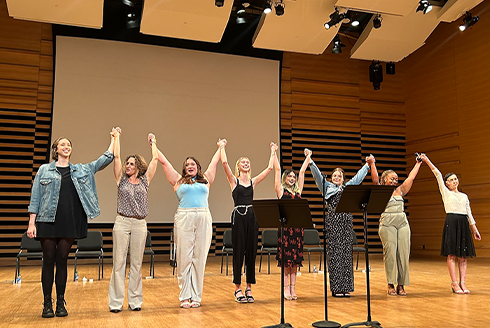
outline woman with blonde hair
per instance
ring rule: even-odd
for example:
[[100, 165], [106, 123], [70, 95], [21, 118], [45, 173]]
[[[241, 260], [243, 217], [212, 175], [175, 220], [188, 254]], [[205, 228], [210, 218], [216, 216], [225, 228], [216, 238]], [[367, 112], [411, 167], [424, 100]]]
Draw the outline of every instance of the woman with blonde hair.
[[352, 245], [353, 217], [351, 213], [336, 213], [335, 210], [339, 202], [345, 186], [350, 185], [360, 185], [371, 168], [371, 172], [375, 171], [375, 158], [371, 155], [366, 158], [366, 162], [353, 178], [346, 182], [344, 170], [338, 167], [333, 170], [331, 177], [331, 181], [325, 181], [325, 186], [323, 183], [323, 175], [312, 159], [310, 162], [310, 168], [318, 188], [322, 191], [328, 206], [328, 211], [325, 218], [326, 236], [328, 243], [328, 266], [330, 285], [330, 289], [333, 297], [350, 297], [350, 293], [354, 291], [354, 283]]
[[117, 214], [113, 229], [113, 269], [110, 282], [108, 302], [111, 313], [119, 313], [122, 309], [125, 293], [126, 259], [130, 247], [130, 272], [127, 293], [129, 310], [140, 312], [143, 300], [142, 275], [141, 269], [147, 233], [147, 224], [145, 218], [149, 214], [148, 193], [150, 183], [156, 171], [158, 160], [158, 150], [156, 144], [156, 137], [150, 133], [148, 137], [152, 151], [152, 159], [149, 166], [141, 155], [134, 154], [127, 156], [124, 162], [124, 171], [120, 157], [120, 137], [121, 131], [119, 127], [115, 133], [114, 160], [114, 175], [118, 191], [117, 204]]
[[[295, 291], [297, 268], [302, 266], [303, 256], [304, 232], [303, 228], [283, 228], [283, 244], [278, 237], [278, 250], [276, 256], [280, 268], [282, 264], [281, 257], [281, 244], [284, 245], [284, 297], [288, 300], [297, 300], [297, 296]], [[304, 184], [305, 174], [306, 170], [311, 159], [311, 151], [305, 148], [305, 159], [297, 176], [294, 171], [289, 169], [285, 170], [281, 178], [281, 170], [277, 156], [274, 162], [275, 174], [275, 191], [279, 199], [300, 199]], [[280, 236], [280, 229], [277, 235]]]
[[[472, 233], [476, 240], [481, 240], [481, 236], [476, 226], [476, 222], [472, 215], [468, 196], [458, 190], [459, 182], [458, 178], [455, 173], [449, 173], [445, 175], [443, 180], [441, 172], [432, 163], [426, 155], [422, 154], [421, 159], [429, 166], [436, 178], [443, 201], [444, 207], [447, 214], [444, 224], [441, 247], [441, 255], [447, 257], [447, 265], [451, 281], [451, 288], [454, 294], [469, 294], [470, 292], [467, 288], [465, 283], [467, 266], [467, 257], [477, 256], [472, 239]], [[456, 256], [458, 259], [459, 282], [458, 284], [456, 269]]]
[[[252, 295], [251, 286], [256, 283], [255, 272], [255, 261], [257, 252], [258, 238], [258, 227], [252, 205], [254, 190], [261, 181], [263, 181], [272, 170], [277, 145], [272, 142], [270, 144], [270, 155], [268, 167], [255, 177], [251, 178], [251, 171], [250, 160], [245, 157], [241, 157], [236, 161], [234, 176], [228, 164], [225, 150], [226, 140], [220, 146], [221, 160], [231, 189], [234, 202], [234, 209], [231, 216], [232, 230], [233, 258], [233, 282], [235, 286], [234, 296], [236, 301], [240, 303], [254, 303], [254, 298]], [[244, 294], [241, 288], [241, 270], [244, 260], [245, 257], [246, 275], [246, 282], [247, 286]]]

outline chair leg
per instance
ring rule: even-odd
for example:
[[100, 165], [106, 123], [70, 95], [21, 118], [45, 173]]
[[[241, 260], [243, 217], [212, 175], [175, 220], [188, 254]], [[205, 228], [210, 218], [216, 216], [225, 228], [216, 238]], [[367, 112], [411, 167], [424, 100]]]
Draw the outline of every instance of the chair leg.
[[101, 276], [101, 256], [99, 256], [98, 261], [98, 271], [99, 269], [98, 275], [98, 279], [100, 282]]
[[221, 275], [223, 272], [223, 267], [224, 253], [222, 252], [221, 267]]
[[16, 267], [14, 280], [14, 284], [17, 283], [17, 279], [19, 272], [20, 274], [19, 269], [20, 271], [19, 262], [19, 257], [17, 257], [16, 263]]
[[270, 274], [270, 252], [268, 252], [268, 274]]
[[262, 257], [262, 250], [260, 254], [259, 269], [259, 274], [261, 271]]
[[102, 252], [101, 258], [102, 270], [101, 275], [103, 279], [104, 277], [104, 256]]
[[359, 253], [360, 253], [358, 250], [357, 255], [356, 270], [358, 270], [359, 257]]
[[323, 270], [322, 269], [322, 262], [323, 252], [320, 252], [320, 262], [319, 271]]
[[310, 252], [308, 252], [308, 256], [309, 268], [309, 273], [311, 273], [311, 267], [310, 256]]
[[152, 254], [151, 257], [151, 264], [152, 268], [151, 276], [154, 280], [155, 275], [154, 272], [155, 267], [154, 258], [154, 254]]
[[226, 276], [228, 276], [228, 262], [229, 264], [228, 251], [226, 254]]

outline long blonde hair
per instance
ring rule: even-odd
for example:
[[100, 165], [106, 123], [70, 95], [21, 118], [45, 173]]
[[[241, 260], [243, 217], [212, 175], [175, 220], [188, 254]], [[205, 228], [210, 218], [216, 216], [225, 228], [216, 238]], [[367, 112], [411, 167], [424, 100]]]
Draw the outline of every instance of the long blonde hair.
[[[288, 169], [283, 172], [281, 180], [282, 187], [287, 190], [291, 193], [293, 194], [297, 194], [301, 193], [301, 191], [298, 184], [298, 178], [296, 174], [293, 170], [289, 169]], [[294, 186], [293, 184], [292, 189], [286, 182], [286, 180], [288, 176], [292, 171], [295, 175], [296, 180]]]
[[[250, 161], [248, 157], [240, 157], [237, 161], [235, 167], [235, 177], [238, 178], [240, 173], [239, 168], [239, 164], [242, 159], [248, 159]], [[247, 171], [248, 179], [251, 180], [251, 165], [250, 168], [248, 172]]]

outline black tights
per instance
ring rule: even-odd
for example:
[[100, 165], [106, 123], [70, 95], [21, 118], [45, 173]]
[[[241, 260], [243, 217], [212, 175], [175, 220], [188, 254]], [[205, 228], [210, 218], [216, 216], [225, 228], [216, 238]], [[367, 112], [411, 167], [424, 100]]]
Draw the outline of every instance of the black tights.
[[67, 261], [70, 250], [75, 238], [40, 238], [43, 254], [42, 283], [43, 292], [44, 296], [51, 296], [54, 277], [54, 265], [56, 262], [56, 275], [55, 279], [56, 285], [56, 291], [57, 295], [64, 295], [66, 287], [67, 277]]

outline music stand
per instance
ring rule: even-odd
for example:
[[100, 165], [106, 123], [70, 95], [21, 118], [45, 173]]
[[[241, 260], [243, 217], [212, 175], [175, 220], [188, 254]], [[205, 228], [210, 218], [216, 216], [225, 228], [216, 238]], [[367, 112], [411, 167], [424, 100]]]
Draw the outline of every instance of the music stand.
[[367, 213], [382, 213], [385, 209], [388, 202], [394, 190], [394, 186], [364, 185], [350, 185], [345, 187], [343, 193], [335, 211], [336, 213], [345, 212], [354, 212], [363, 211], [364, 232], [364, 241], [366, 265], [366, 271], [367, 307], [367, 320], [363, 322], [351, 323], [342, 326], [342, 328], [354, 326], [365, 326], [369, 327], [382, 328], [381, 324], [377, 321], [372, 321], [371, 318], [370, 293], [370, 283], [369, 278], [370, 272], [368, 248], [367, 223]]
[[263, 328], [291, 328], [293, 327], [290, 323], [285, 323], [284, 314], [284, 256], [283, 233], [283, 229], [287, 227], [298, 228], [309, 228], [313, 227], [311, 216], [307, 199], [275, 199], [273, 200], [254, 200], [252, 203], [258, 225], [263, 228], [276, 228], [280, 229], [281, 250], [281, 323]]

